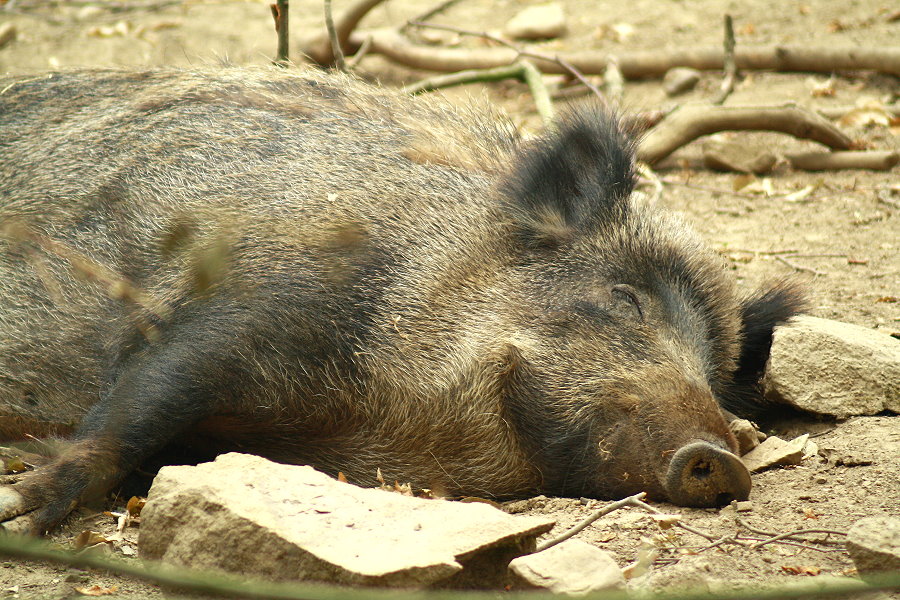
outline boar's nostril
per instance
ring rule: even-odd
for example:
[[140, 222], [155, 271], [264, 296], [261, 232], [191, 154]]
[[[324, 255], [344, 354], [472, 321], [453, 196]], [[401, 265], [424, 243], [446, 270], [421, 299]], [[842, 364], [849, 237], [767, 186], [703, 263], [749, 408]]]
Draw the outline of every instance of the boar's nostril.
[[748, 498], [751, 485], [749, 473], [737, 456], [723, 449], [702, 441], [696, 441], [680, 448], [673, 456], [667, 472], [665, 486], [668, 497], [673, 503], [685, 506], [722, 506], [734, 500], [744, 500]]
[[691, 475], [696, 479], [704, 479], [708, 477], [712, 474], [712, 468], [710, 464], [706, 461], [700, 461], [692, 467]]

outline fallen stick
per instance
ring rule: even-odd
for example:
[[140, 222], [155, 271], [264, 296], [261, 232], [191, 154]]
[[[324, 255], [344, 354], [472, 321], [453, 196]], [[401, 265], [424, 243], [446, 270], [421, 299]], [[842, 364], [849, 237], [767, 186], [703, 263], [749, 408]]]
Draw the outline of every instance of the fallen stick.
[[670, 114], [655, 127], [649, 131], [638, 147], [637, 158], [652, 165], [667, 157], [677, 149], [702, 136], [722, 131], [736, 130], [774, 131], [789, 134], [801, 139], [809, 139], [840, 150], [850, 148], [852, 140], [823, 117], [794, 105], [778, 107], [732, 107], [701, 105], [689, 105]]
[[469, 70], [428, 78], [402, 88], [403, 92], [414, 95], [443, 88], [477, 82], [488, 82], [509, 79], [517, 79], [528, 85], [536, 104], [537, 111], [541, 117], [545, 126], [549, 126], [553, 119], [555, 114], [550, 96], [540, 73], [529, 61], [523, 60], [507, 66], [484, 70]]
[[[873, 48], [837, 47], [763, 46], [759, 47], [741, 47], [735, 51], [735, 66], [740, 70], [773, 70], [777, 71], [831, 73], [835, 71], [869, 70], [900, 76], [900, 47]], [[397, 63], [413, 68], [443, 72], [491, 68], [506, 65], [516, 60], [518, 53], [508, 48], [485, 48], [469, 49], [434, 47], [414, 44], [392, 29], [371, 31], [373, 51], [383, 55]], [[724, 49], [712, 48], [634, 51], [616, 54], [619, 67], [625, 79], [636, 79], [660, 77], [669, 69], [678, 66], [692, 67], [700, 70], [720, 70], [724, 68]], [[559, 54], [561, 58], [583, 73], [598, 75], [603, 73], [609, 61], [608, 53], [600, 51], [582, 51]], [[568, 72], [556, 61], [537, 61], [536, 66], [545, 73], [564, 74]], [[367, 33], [359, 31], [350, 36], [350, 46], [355, 47], [362, 43]]]
[[[347, 54], [351, 54], [362, 45], [365, 40], [365, 35], [359, 36], [353, 43], [348, 43], [357, 25], [372, 9], [385, 0], [358, 0], [334, 20], [334, 31], [340, 47]], [[301, 51], [316, 63], [323, 66], [331, 66], [335, 60], [335, 55], [332, 49], [331, 39], [327, 31], [313, 37], [302, 44]]]
[[818, 171], [851, 169], [890, 170], [900, 162], [900, 153], [893, 151], [845, 151], [841, 152], [816, 152], [785, 155], [788, 161], [794, 169], [810, 171]]
[[646, 495], [645, 491], [612, 503], [608, 504], [594, 512], [571, 528], [559, 535], [544, 541], [536, 546], [535, 553], [543, 551], [552, 547], [572, 537], [600, 518], [610, 513], [625, 507], [632, 506], [637, 506], [636, 502], [641, 501]]

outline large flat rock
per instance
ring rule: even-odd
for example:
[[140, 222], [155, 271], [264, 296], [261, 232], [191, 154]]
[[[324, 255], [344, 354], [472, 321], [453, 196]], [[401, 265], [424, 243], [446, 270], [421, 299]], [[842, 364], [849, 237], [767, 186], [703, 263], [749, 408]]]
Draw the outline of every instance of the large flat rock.
[[493, 585], [503, 581], [509, 559], [534, 550], [535, 538], [553, 527], [553, 520], [509, 515], [489, 505], [414, 498], [375, 489], [365, 489], [335, 480], [309, 467], [278, 464], [259, 457], [232, 453], [197, 466], [165, 466], [155, 479], [141, 517], [140, 556], [180, 566], [202, 569], [215, 569], [282, 580], [300, 580], [359, 585], [411, 587]]
[[555, 593], [576, 596], [607, 589], [624, 588], [625, 580], [622, 571], [609, 553], [583, 541], [570, 539], [541, 552], [517, 558], [510, 563], [510, 570], [515, 576], [513, 582], [515, 586], [525, 589], [545, 589]]
[[854, 415], [871, 415], [886, 410], [900, 413], [900, 341], [884, 333], [851, 324], [802, 315], [775, 329], [770, 359], [764, 381], [766, 397], [809, 411], [843, 418]]

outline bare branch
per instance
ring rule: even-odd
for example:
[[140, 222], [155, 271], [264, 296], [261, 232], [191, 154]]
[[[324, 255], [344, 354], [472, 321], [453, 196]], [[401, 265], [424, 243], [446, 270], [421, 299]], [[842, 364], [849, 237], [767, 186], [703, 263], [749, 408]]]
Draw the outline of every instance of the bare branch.
[[735, 59], [735, 40], [732, 16], [726, 14], [724, 17], [724, 52], [723, 56], [725, 76], [721, 85], [720, 92], [712, 102], [713, 104], [718, 105], [723, 104], [730, 94], [733, 92], [737, 76], [737, 69]]
[[270, 5], [275, 25], [278, 43], [276, 57], [273, 63], [278, 66], [285, 67], [289, 65], [289, 4], [288, 0], [276, 0], [276, 3]]
[[646, 495], [645, 491], [618, 501], [609, 504], [599, 509], [584, 519], [568, 530], [559, 535], [545, 541], [538, 545], [535, 552], [541, 552], [562, 542], [572, 537], [600, 518], [616, 510], [629, 506], [638, 506], [637, 502], [640, 502]]
[[846, 151], [844, 152], [819, 152], [799, 154], [790, 154], [786, 156], [792, 167], [799, 170], [816, 171], [851, 169], [890, 170], [900, 162], [900, 154], [896, 151]]
[[[828, 73], [839, 71], [870, 70], [900, 76], [900, 47], [872, 48], [846, 47], [764, 46], [760, 47], [741, 47], [735, 51], [736, 67], [741, 70], [773, 70], [787, 72], [805, 72]], [[431, 47], [411, 43], [395, 30], [373, 30], [373, 50], [400, 64], [415, 68], [443, 72], [452, 72], [476, 68], [490, 68], [506, 65], [516, 60], [517, 54], [507, 48], [468, 49]], [[661, 77], [668, 69], [678, 66], [685, 66], [703, 70], [721, 70], [724, 66], [724, 53], [722, 48], [684, 49], [636, 51], [617, 54], [621, 71], [626, 79]], [[608, 54], [597, 51], [581, 51], [561, 54], [559, 58], [585, 74], [602, 74], [608, 63]], [[564, 74], [570, 72], [558, 62], [543, 59], [535, 64], [544, 73]], [[350, 39], [353, 45], [361, 44], [365, 34], [357, 31], [357, 40]]]
[[331, 0], [324, 0], [325, 22], [335, 64], [338, 70], [346, 73], [347, 67], [344, 55], [338, 35], [334, 24], [331, 7]]
[[[374, 8], [385, 0], [358, 0], [355, 4], [351, 5], [344, 13], [338, 16], [334, 23], [334, 30], [341, 49], [348, 54], [363, 43], [367, 34], [362, 34], [357, 41], [347, 44], [358, 23]], [[326, 31], [303, 43], [303, 52], [318, 64], [324, 66], [331, 66], [335, 61], [335, 55], [332, 49], [331, 39]]]
[[690, 105], [673, 112], [650, 131], [640, 144], [637, 154], [638, 158], [652, 165], [667, 157], [674, 151], [701, 136], [728, 130], [742, 130], [773, 131], [789, 134], [801, 139], [809, 139], [837, 149], [848, 149], [851, 145], [851, 139], [824, 118], [812, 112], [793, 105], [778, 107], [731, 107], [700, 105]]

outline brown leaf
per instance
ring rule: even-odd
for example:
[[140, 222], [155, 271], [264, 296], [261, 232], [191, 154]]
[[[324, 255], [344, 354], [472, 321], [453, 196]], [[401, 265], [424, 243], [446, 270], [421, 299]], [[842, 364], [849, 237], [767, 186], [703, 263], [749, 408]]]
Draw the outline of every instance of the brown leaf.
[[796, 575], [815, 576], [821, 574], [821, 568], [812, 566], [798, 566], [782, 565], [781, 568], [785, 572]]
[[129, 516], [133, 518], [140, 516], [141, 511], [146, 503], [146, 498], [134, 496], [129, 499], [126, 505], [126, 509]]
[[83, 595], [90, 596], [98, 596], [115, 594], [119, 586], [114, 585], [108, 588], [103, 588], [98, 585], [94, 585], [88, 588], [84, 587], [75, 587], [75, 591]]
[[76, 550], [97, 545], [103, 543], [107, 543], [111, 541], [101, 534], [97, 532], [89, 530], [85, 530], [74, 539], [73, 545]]
[[339, 471], [338, 473], [337, 480], [340, 482], [344, 483], [348, 483], [348, 481], [346, 477], [343, 473]]

